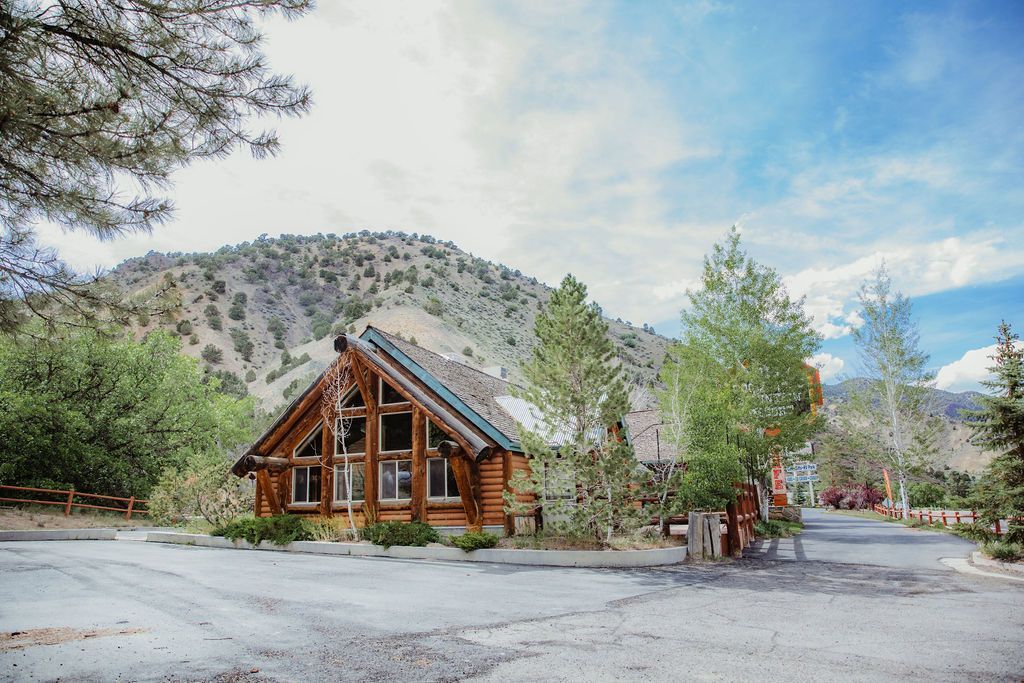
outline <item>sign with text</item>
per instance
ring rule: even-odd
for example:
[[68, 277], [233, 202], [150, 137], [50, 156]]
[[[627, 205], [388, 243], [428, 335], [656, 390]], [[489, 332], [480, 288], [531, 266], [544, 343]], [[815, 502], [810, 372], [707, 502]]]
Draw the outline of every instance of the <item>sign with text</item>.
[[783, 467], [775, 467], [772, 469], [772, 473], [773, 495], [782, 495], [787, 493], [786, 480]]
[[802, 475], [791, 475], [786, 478], [787, 483], [799, 483], [816, 482], [820, 480], [819, 474], [804, 474]]
[[817, 472], [817, 464], [804, 462], [805, 463], [796, 463], [788, 468], [788, 472], [801, 474], [806, 473], [808, 474]]

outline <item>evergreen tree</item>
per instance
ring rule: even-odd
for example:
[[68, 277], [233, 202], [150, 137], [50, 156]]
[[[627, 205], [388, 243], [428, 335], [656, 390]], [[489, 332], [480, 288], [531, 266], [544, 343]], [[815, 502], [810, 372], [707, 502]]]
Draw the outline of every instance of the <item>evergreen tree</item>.
[[981, 398], [982, 410], [969, 413], [976, 442], [986, 449], [997, 453], [978, 483], [975, 497], [982, 519], [990, 524], [1000, 519], [1010, 520], [1006, 541], [1024, 543], [1024, 350], [1010, 324], [1003, 321], [999, 327], [994, 365], [990, 368], [993, 378], [982, 383], [992, 394]]
[[939, 421], [930, 407], [930, 390], [934, 375], [926, 368], [930, 357], [919, 348], [919, 335], [909, 299], [899, 292], [893, 292], [890, 278], [883, 263], [861, 287], [860, 297], [862, 325], [853, 331], [853, 339], [861, 361], [861, 372], [866, 380], [851, 396], [851, 411], [857, 419], [852, 423], [854, 430], [859, 424], [866, 437], [876, 442], [887, 463], [892, 467], [898, 482], [902, 507], [906, 516], [910, 509], [907, 487], [909, 477], [921, 471], [935, 459]]
[[[223, 157], [241, 145], [258, 157], [275, 153], [279, 146], [275, 132], [248, 131], [247, 121], [254, 116], [300, 114], [310, 107], [309, 90], [269, 70], [261, 48], [260, 19], [276, 13], [295, 17], [310, 8], [310, 0], [119, 0], [72, 0], [56, 3], [10, 0], [0, 3], [0, 331], [12, 331], [30, 314], [54, 321], [70, 313], [89, 322], [105, 312], [118, 321], [152, 302], [124, 302], [115, 292], [97, 287], [96, 278], [79, 278], [53, 251], [37, 247], [31, 224], [44, 218], [68, 230], [83, 230], [104, 240], [135, 231], [148, 231], [170, 218], [173, 204], [165, 198], [152, 196], [151, 189], [169, 186], [171, 172], [197, 159]], [[140, 196], [125, 195], [124, 188], [141, 188]]]
[[530, 428], [519, 425], [520, 438], [531, 466], [529, 475], [518, 472], [511, 487], [515, 492], [534, 495], [535, 504], [517, 502], [515, 495], [506, 495], [506, 505], [511, 512], [542, 505], [546, 525], [573, 535], [584, 535], [607, 540], [630, 523], [634, 516], [632, 484], [635, 480], [637, 464], [632, 449], [615, 428], [629, 410], [628, 391], [615, 357], [615, 349], [596, 305], [586, 303], [587, 287], [567, 274], [535, 321], [535, 332], [538, 342], [523, 370], [528, 387], [517, 394], [530, 405], [538, 422]]

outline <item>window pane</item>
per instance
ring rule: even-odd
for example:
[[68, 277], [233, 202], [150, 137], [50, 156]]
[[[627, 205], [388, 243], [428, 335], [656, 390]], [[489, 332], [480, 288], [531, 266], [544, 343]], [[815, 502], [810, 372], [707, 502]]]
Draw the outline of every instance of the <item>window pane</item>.
[[379, 467], [380, 471], [380, 499], [395, 499], [396, 493], [395, 462], [382, 462]]
[[308, 476], [309, 468], [305, 467], [293, 468], [293, 502], [298, 503], [303, 503], [308, 502]]
[[433, 422], [428, 419], [427, 422], [427, 449], [436, 449], [441, 442], [448, 439], [448, 435], [436, 426]]
[[321, 497], [321, 466], [308, 467], [309, 475], [309, 483], [308, 502], [319, 502]]
[[406, 399], [400, 394], [389, 384], [381, 379], [380, 397], [380, 404], [387, 404], [406, 402]]
[[393, 414], [384, 414], [380, 416], [381, 434], [381, 451], [401, 451], [412, 450], [412, 413], [395, 413]]
[[352, 488], [352, 501], [362, 502], [365, 498], [365, 467], [364, 463], [351, 463], [349, 473], [346, 475], [345, 465], [336, 465], [335, 470], [335, 501], [340, 502], [344, 502], [348, 500], [347, 493], [347, 481], [346, 476], [351, 478]]
[[322, 449], [322, 425], [320, 425], [314, 431], [294, 452], [294, 457], [298, 458], [311, 457], [320, 457]]
[[339, 417], [337, 425], [337, 440], [336, 455], [353, 454], [363, 454], [366, 450], [366, 417]]
[[444, 458], [432, 458], [428, 460], [428, 497], [438, 498], [445, 497], [445, 476], [446, 464]]
[[459, 492], [456, 479], [454, 473], [454, 471], [449, 461], [447, 468], [447, 474], [446, 478], [447, 488], [447, 497], [459, 497]]
[[412, 492], [412, 460], [397, 461], [397, 473], [398, 493], [397, 497], [400, 499], [410, 499]]
[[346, 408], [365, 407], [365, 402], [361, 393], [357, 387], [353, 387], [348, 394], [342, 401], [342, 407]]

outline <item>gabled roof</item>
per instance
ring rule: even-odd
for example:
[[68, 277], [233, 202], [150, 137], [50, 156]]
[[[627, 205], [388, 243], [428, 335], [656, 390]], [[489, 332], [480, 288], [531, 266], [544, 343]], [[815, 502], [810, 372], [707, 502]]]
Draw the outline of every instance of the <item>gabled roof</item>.
[[363, 340], [373, 343], [408, 370], [440, 398], [506, 450], [520, 451], [516, 423], [512, 416], [504, 410], [498, 398], [510, 396], [513, 384], [418, 346], [370, 325], [359, 337]]
[[677, 454], [677, 448], [667, 436], [667, 430], [661, 419], [660, 411], [653, 409], [630, 412], [626, 415], [624, 420], [628, 437], [633, 448], [637, 459], [641, 461], [655, 461], [675, 458]]

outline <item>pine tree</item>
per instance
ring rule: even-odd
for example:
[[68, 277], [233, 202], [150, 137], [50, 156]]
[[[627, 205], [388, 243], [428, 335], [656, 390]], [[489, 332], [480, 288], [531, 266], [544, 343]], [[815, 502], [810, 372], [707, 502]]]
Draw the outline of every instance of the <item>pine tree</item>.
[[981, 398], [982, 410], [969, 413], [976, 443], [997, 454], [978, 483], [975, 497], [982, 519], [990, 524], [1000, 519], [1010, 520], [1006, 540], [1013, 542], [1024, 542], [1024, 350], [1010, 324], [1003, 321], [999, 327], [994, 365], [990, 368], [993, 378], [982, 383], [992, 394]]
[[[120, 0], [73, 0], [57, 3], [11, 0], [0, 3], [0, 331], [15, 331], [29, 314], [56, 322], [64, 313], [94, 324], [98, 314], [121, 319], [157, 302], [130, 302], [97, 285], [96, 278], [79, 278], [53, 250], [37, 247], [32, 224], [45, 218], [67, 230], [82, 230], [101, 239], [112, 239], [129, 232], [148, 231], [170, 218], [173, 204], [151, 191], [169, 186], [172, 172], [198, 159], [224, 157], [237, 147], [247, 147], [257, 158], [275, 153], [280, 145], [274, 131], [249, 131], [250, 118], [299, 114], [310, 108], [310, 91], [271, 71], [261, 50], [261, 19], [276, 14], [295, 17], [311, 8], [310, 0]], [[130, 188], [138, 188], [138, 196], [126, 194]]]
[[517, 394], [534, 409], [538, 422], [530, 428], [520, 425], [520, 438], [531, 467], [530, 474], [517, 473], [512, 489], [535, 496], [536, 504], [517, 503], [514, 495], [505, 496], [508, 510], [520, 512], [534, 504], [543, 506], [546, 525], [566, 533], [610, 540], [613, 534], [627, 526], [636, 514], [631, 502], [637, 465], [631, 446], [618, 435], [616, 427], [629, 410], [628, 390], [615, 356], [615, 350], [596, 304], [587, 304], [587, 287], [568, 274], [535, 321], [535, 332], [538, 342], [523, 370], [528, 387]]

